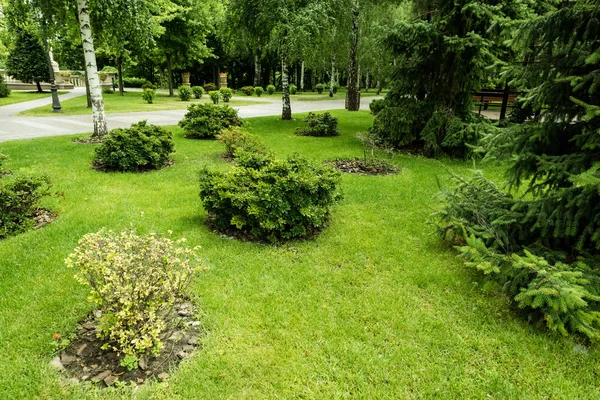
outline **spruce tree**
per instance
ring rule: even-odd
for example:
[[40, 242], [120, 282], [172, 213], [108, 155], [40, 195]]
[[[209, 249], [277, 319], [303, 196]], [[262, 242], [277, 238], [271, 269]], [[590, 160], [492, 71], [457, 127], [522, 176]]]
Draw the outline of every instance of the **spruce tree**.
[[50, 80], [48, 63], [49, 59], [38, 37], [23, 29], [19, 29], [16, 33], [16, 42], [14, 46], [10, 51], [7, 61], [7, 70], [8, 74], [23, 82], [35, 82], [37, 86], [38, 92], [42, 92], [41, 82]]

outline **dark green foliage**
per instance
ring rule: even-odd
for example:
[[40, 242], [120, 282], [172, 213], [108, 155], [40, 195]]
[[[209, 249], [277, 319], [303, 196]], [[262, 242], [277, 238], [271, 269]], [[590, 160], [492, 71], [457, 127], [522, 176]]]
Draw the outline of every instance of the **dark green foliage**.
[[376, 99], [378, 100], [373, 100], [369, 105], [372, 115], [376, 115], [385, 108], [386, 104], [384, 99]]
[[338, 136], [340, 133], [338, 129], [338, 118], [334, 117], [328, 112], [320, 114], [310, 112], [304, 121], [308, 124], [305, 128], [299, 131], [299, 134], [305, 136], [315, 136], [319, 137], [328, 136]]
[[534, 117], [534, 111], [532, 105], [522, 100], [517, 99], [513, 102], [512, 107], [509, 113], [508, 118], [509, 122], [521, 124], [528, 120]]
[[316, 85], [315, 88], [318, 94], [322, 94], [324, 90], [325, 86], [325, 85], [319, 83], [319, 84]]
[[149, 104], [153, 104], [154, 99], [156, 96], [156, 91], [155, 89], [145, 88], [142, 93], [142, 98]]
[[15, 45], [10, 51], [6, 63], [7, 73], [15, 78], [24, 82], [34, 82], [39, 84], [41, 82], [49, 82], [50, 79], [48, 61], [48, 57], [43, 47], [39, 38], [26, 30], [18, 29], [16, 36], [17, 36]]
[[209, 139], [213, 138], [220, 133], [223, 129], [227, 129], [231, 127], [238, 127], [243, 125], [243, 121], [238, 115], [237, 111], [227, 105], [222, 106], [207, 104], [193, 104], [188, 107], [188, 111], [183, 119], [179, 122], [179, 126], [183, 128], [187, 138], [198, 139]]
[[254, 94], [254, 87], [250, 86], [245, 86], [240, 89], [245, 95], [250, 96]]
[[198, 99], [202, 98], [202, 97], [205, 92], [204, 93], [204, 88], [199, 86], [195, 86], [191, 88], [195, 98]]
[[158, 88], [152, 83], [148, 82], [147, 82], [140, 87], [143, 89], [152, 89], [154, 90]]
[[14, 176], [10, 172], [3, 169], [2, 164], [6, 157], [0, 154], [0, 239], [23, 232], [33, 226], [33, 218], [37, 209], [39, 208], [39, 202], [44, 196], [48, 195], [50, 184], [47, 177]]
[[9, 96], [11, 92], [11, 91], [5, 81], [3, 76], [1, 74], [0, 77], [0, 98], [4, 98]]
[[152, 85], [152, 83], [145, 79], [137, 78], [125, 78], [124, 76], [123, 81], [123, 85], [124, 87], [133, 88], [143, 88], [145, 84], [146, 85]]
[[264, 92], [264, 89], [262, 87], [258, 86], [254, 88], [254, 91], [257, 97], [261, 97]]
[[193, 93], [191, 88], [187, 86], [183, 85], [178, 87], [178, 95], [182, 101], [190, 101]]
[[154, 125], [147, 125], [147, 121], [141, 121], [127, 129], [114, 129], [105, 136], [101, 145], [96, 148], [93, 164], [96, 168], [113, 171], [138, 171], [154, 169], [159, 169], [167, 165], [171, 161], [170, 154], [174, 152], [174, 145], [171, 132]]
[[297, 86], [293, 84], [292, 84], [289, 86], [290, 94], [293, 95], [297, 94]]
[[222, 98], [225, 103], [228, 103], [233, 95], [233, 93], [232, 89], [228, 88], [221, 88], [219, 91], [220, 94]]
[[308, 238], [323, 228], [328, 219], [330, 207], [342, 197], [338, 188], [341, 181], [341, 175], [332, 169], [309, 161], [297, 155], [292, 156], [286, 160], [275, 160], [271, 156], [254, 153], [245, 153], [238, 158], [238, 166], [230, 173], [202, 171], [200, 183], [200, 196], [215, 228], [222, 231], [236, 230], [256, 239], [274, 242], [299, 238]]
[[217, 135], [217, 139], [225, 145], [226, 149], [226, 156], [230, 158], [235, 158], [239, 152], [252, 153], [264, 153], [264, 145], [258, 136], [250, 134], [242, 129], [234, 127], [234, 128], [222, 131], [221, 134]]
[[268, 85], [266, 89], [268, 94], [270, 95], [274, 94], [276, 89], [274, 85]]
[[214, 105], [218, 105], [219, 102], [221, 98], [221, 94], [220, 91], [211, 91], [210, 93], [209, 91], [209, 96]]
[[217, 86], [213, 83], [212, 82], [203, 85], [204, 90], [207, 94], [209, 92], [218, 90]]

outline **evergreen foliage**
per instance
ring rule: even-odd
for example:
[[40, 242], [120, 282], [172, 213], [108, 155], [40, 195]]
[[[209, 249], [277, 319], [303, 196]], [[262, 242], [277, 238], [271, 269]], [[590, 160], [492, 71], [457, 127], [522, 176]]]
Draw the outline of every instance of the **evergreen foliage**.
[[48, 57], [38, 37], [34, 35], [27, 30], [19, 29], [16, 33], [16, 41], [14, 46], [10, 52], [7, 61], [7, 73], [15, 78], [24, 82], [35, 82], [38, 86], [38, 91], [42, 92], [40, 82], [49, 82], [50, 78], [49, 74]]
[[[243, 121], [238, 115], [238, 111], [226, 105], [221, 106], [208, 104], [194, 104], [188, 107], [188, 111], [178, 125], [184, 129], [187, 138], [198, 139], [208, 139], [213, 138], [223, 130], [233, 127], [238, 127], [243, 125]], [[209, 93], [211, 97], [215, 94], [218, 102], [219, 91]]]
[[0, 77], [0, 98], [4, 98], [9, 96], [11, 92], [11, 91], [8, 87], [7, 83], [5, 81], [3, 76], [1, 74]]

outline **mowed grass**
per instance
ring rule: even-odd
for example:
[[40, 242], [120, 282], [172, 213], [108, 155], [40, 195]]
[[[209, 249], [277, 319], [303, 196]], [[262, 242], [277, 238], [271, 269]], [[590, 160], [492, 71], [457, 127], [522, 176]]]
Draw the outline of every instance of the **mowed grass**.
[[[211, 102], [206, 94], [200, 99], [193, 98], [187, 102], [181, 101], [177, 95], [169, 98], [168, 94], [159, 92], [154, 100], [153, 104], [148, 104], [142, 99], [140, 91], [126, 91], [122, 97], [116, 92], [112, 94], [104, 94], [103, 96], [106, 113], [147, 112], [157, 111], [186, 109], [190, 104]], [[85, 96], [79, 97], [67, 100], [61, 103], [63, 112], [59, 115], [79, 115], [88, 114], [91, 112], [87, 105], [87, 101]], [[19, 113], [18, 115], [25, 116], [57, 116], [52, 110], [47, 107], [39, 107]], [[262, 102], [250, 99], [244, 99], [234, 98], [228, 103], [232, 106], [243, 106], [257, 104], [262, 104]]]
[[[0, 106], [2, 106], [24, 102], [44, 98], [51, 97], [51, 92], [46, 92], [40, 93], [36, 91], [17, 91], [13, 90], [9, 96], [4, 98], [0, 98]], [[68, 93], [65, 91], [58, 91], [58, 94], [63, 94]]]
[[[448, 170], [467, 174], [473, 163], [435, 160], [399, 155], [392, 160], [402, 169], [398, 175], [381, 177], [343, 175], [344, 200], [333, 208], [329, 226], [314, 240], [272, 246], [231, 240], [209, 231], [198, 195], [198, 171], [204, 166], [226, 171], [233, 167], [219, 158], [224, 149], [218, 142], [185, 140], [180, 129], [173, 128], [176, 144], [175, 165], [160, 171], [140, 174], [102, 173], [89, 168], [94, 147], [72, 143], [73, 136], [0, 143], [0, 152], [11, 156], [6, 166], [14, 171], [50, 175], [56, 195], [44, 203], [60, 215], [52, 225], [0, 242], [0, 399], [105, 399], [120, 398], [159, 399], [337, 399], [348, 398], [373, 399], [599, 399], [600, 352], [571, 337], [566, 339], [530, 325], [507, 305], [507, 298], [496, 291], [482, 291], [482, 281], [457, 259], [455, 251], [440, 241], [427, 221], [436, 206], [437, 181], [448, 184]], [[173, 231], [174, 238], [186, 237], [191, 245], [201, 245], [207, 271], [199, 274], [191, 289], [200, 311], [198, 317], [205, 331], [199, 351], [173, 372], [166, 383], [154, 383], [133, 393], [128, 389], [102, 392], [67, 383], [47, 365], [53, 354], [52, 334], [68, 335], [89, 311], [86, 288], [79, 285], [63, 261], [84, 234], [104, 227], [117, 230], [133, 227], [140, 233]], [[366, 112], [333, 111], [340, 119], [341, 137], [331, 138], [296, 137], [293, 133], [301, 124], [302, 114], [292, 123], [272, 117], [251, 120], [250, 129], [281, 157], [296, 152], [319, 160], [362, 155], [362, 147], [353, 134], [367, 129], [372, 117]], [[486, 167], [487, 175], [501, 182], [502, 167]]]

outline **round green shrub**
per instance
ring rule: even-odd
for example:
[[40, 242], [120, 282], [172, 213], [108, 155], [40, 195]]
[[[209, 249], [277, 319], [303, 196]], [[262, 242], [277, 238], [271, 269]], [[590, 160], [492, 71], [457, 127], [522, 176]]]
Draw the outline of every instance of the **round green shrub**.
[[182, 85], [178, 87], [178, 94], [181, 100], [184, 101], [190, 101], [192, 96], [192, 90], [190, 87]]
[[150, 82], [146, 82], [140, 87], [143, 89], [157, 89], [157, 88], [154, 84]]
[[183, 119], [179, 122], [179, 126], [184, 129], [186, 138], [197, 139], [209, 139], [213, 138], [220, 133], [224, 129], [243, 125], [243, 121], [238, 115], [238, 111], [226, 105], [221, 106], [209, 104], [193, 104], [188, 107], [188, 111]]
[[113, 130], [105, 136], [101, 145], [95, 149], [94, 167], [105, 170], [118, 171], [137, 171], [162, 168], [171, 161], [170, 154], [174, 152], [174, 145], [171, 132], [154, 125], [147, 125], [147, 121], [141, 121], [126, 129], [119, 128]]
[[384, 99], [376, 99], [378, 100], [373, 100], [369, 105], [372, 115], [376, 115], [385, 108], [385, 104], [386, 104]]
[[304, 129], [299, 131], [299, 134], [303, 136], [314, 136], [319, 137], [332, 136], [336, 136], [340, 135], [338, 128], [338, 118], [334, 117], [328, 112], [322, 114], [318, 114], [310, 112], [304, 121], [308, 124]]
[[324, 90], [325, 86], [322, 84], [320, 83], [316, 85], [315, 88], [318, 94], [322, 94]]
[[333, 169], [308, 160], [298, 155], [294, 155], [285, 160], [278, 160], [269, 155], [254, 153], [238, 153], [238, 165], [232, 172], [224, 173], [205, 170], [201, 173], [200, 194], [203, 204], [209, 215], [209, 222], [216, 229], [224, 232], [235, 231], [259, 240], [266, 240], [272, 242], [301, 238], [309, 238], [323, 228], [328, 220], [330, 207], [342, 197], [338, 187], [341, 182], [341, 175]]
[[9, 96], [11, 92], [2, 75], [0, 75], [0, 98], [4, 98]]
[[219, 91], [211, 91], [210, 93], [209, 91], [209, 96], [214, 105], [216, 105], [218, 104], [221, 97], [221, 95]]
[[252, 96], [254, 93], [254, 87], [250, 86], [244, 86], [246, 87], [242, 87], [241, 90], [244, 94], [248, 96]]
[[276, 89], [277, 88], [273, 85], [268, 85], [266, 89], [268, 94], [271, 95], [273, 95], [275, 93]]
[[292, 95], [296, 95], [297, 91], [297, 86], [293, 84], [292, 83], [289, 87], [290, 93]]
[[235, 158], [237, 153], [243, 151], [243, 152], [260, 153], [264, 152], [264, 145], [258, 136], [249, 134], [249, 133], [242, 129], [237, 127], [230, 128], [232, 129], [223, 130], [220, 134], [215, 137], [224, 144], [226, 148], [226, 156], [230, 158]]
[[228, 88], [221, 88], [219, 92], [224, 102], [227, 103], [229, 102], [233, 95], [233, 93], [232, 89]]
[[264, 89], [262, 87], [258, 86], [254, 88], [254, 91], [257, 97], [261, 97], [264, 92]]
[[208, 93], [212, 91], [214, 91], [218, 89], [216, 85], [217, 84], [211, 83], [204, 84], [203, 87], [205, 92]]
[[145, 88], [142, 93], [142, 98], [149, 104], [153, 104], [154, 99], [156, 95], [156, 90], [154, 89], [149, 88]]
[[196, 99], [201, 99], [202, 97], [205, 92], [203, 87], [198, 86], [194, 86], [193, 88], [192, 86], [192, 91]]

